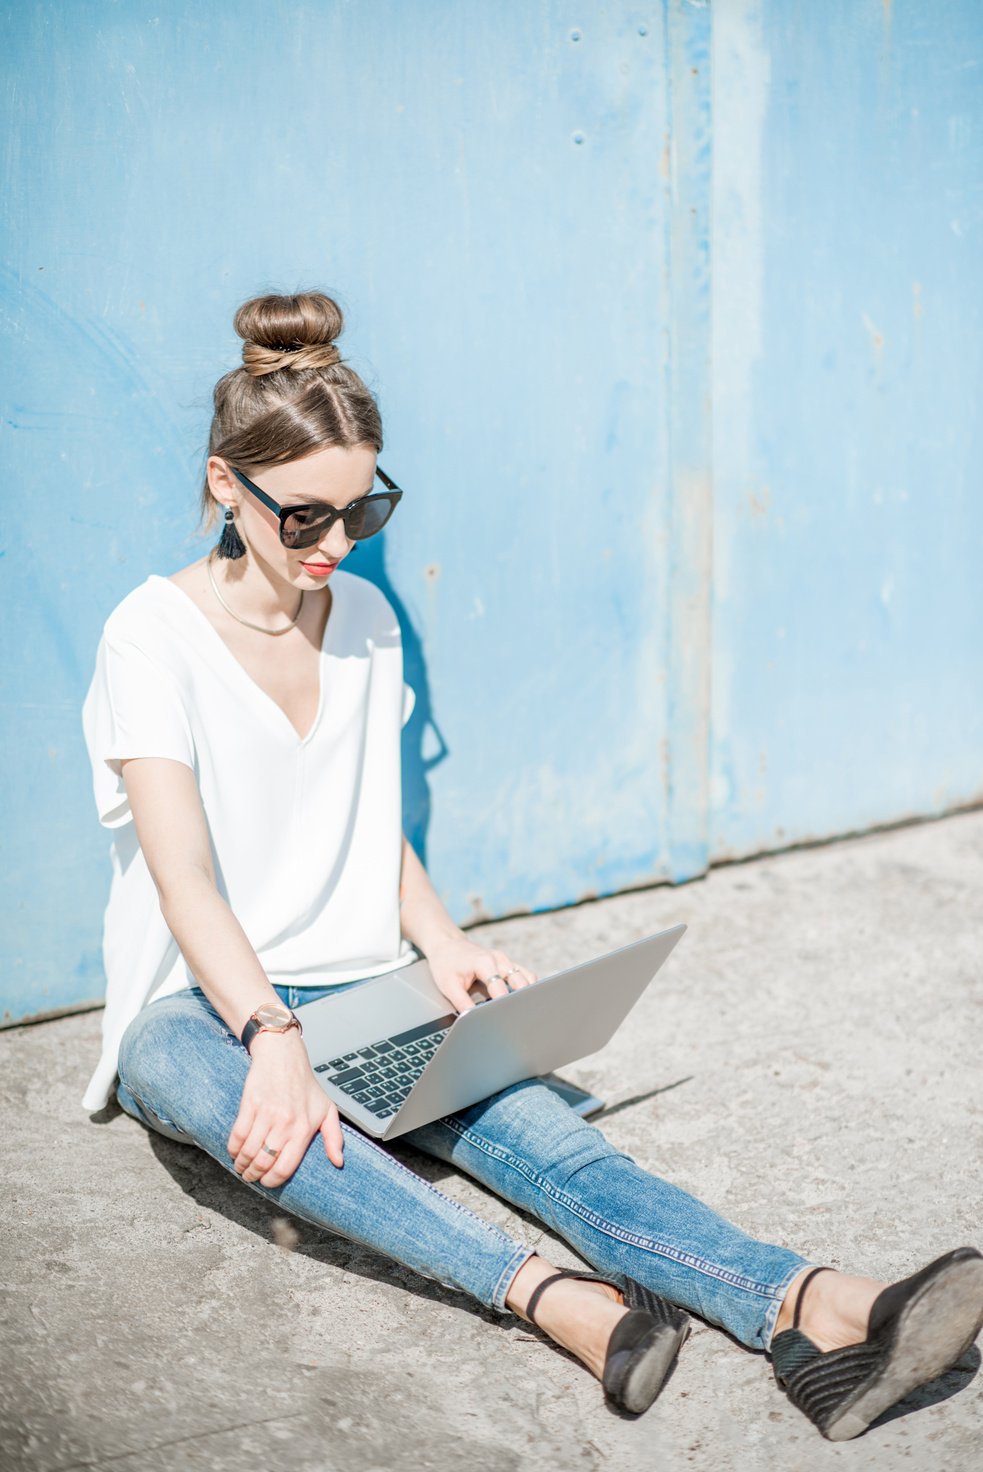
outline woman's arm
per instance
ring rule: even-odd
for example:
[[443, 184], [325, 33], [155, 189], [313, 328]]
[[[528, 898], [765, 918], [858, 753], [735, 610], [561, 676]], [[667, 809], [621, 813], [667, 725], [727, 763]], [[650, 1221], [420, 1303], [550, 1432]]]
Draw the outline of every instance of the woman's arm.
[[[238, 1038], [249, 1016], [263, 1003], [279, 1001], [243, 929], [216, 887], [207, 824], [193, 773], [184, 763], [164, 758], [140, 758], [122, 762], [122, 772], [139, 842], [158, 892], [162, 915], [206, 997]], [[328, 1156], [337, 1167], [343, 1165], [343, 1139], [337, 1111], [316, 1080], [297, 1028], [283, 1033], [259, 1032], [250, 1043], [250, 1067], [228, 1146], [238, 1172], [248, 1181], [262, 1180], [263, 1186], [279, 1186], [293, 1174], [315, 1133], [320, 1129]], [[260, 1151], [266, 1143], [280, 1152], [271, 1167]]]
[[479, 947], [456, 925], [440, 900], [420, 860], [404, 834], [400, 891], [401, 932], [426, 956], [437, 987], [460, 1013], [475, 1006], [468, 989], [477, 981], [482, 982], [490, 996], [496, 997], [537, 980], [536, 974], [512, 961], [504, 951]]

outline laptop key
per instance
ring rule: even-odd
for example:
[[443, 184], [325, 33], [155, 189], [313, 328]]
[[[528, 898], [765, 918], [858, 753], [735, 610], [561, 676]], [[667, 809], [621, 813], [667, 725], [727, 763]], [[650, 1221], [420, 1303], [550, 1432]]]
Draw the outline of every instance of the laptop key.
[[348, 1090], [348, 1085], [353, 1081], [362, 1079], [364, 1075], [361, 1069], [355, 1068], [350, 1068], [334, 1076], [331, 1081], [335, 1085], [343, 1089]]
[[411, 1043], [422, 1037], [430, 1035], [440, 1030], [446, 1031], [455, 1019], [456, 1014], [450, 1014], [431, 1022], [420, 1025], [403, 1033], [395, 1035], [388, 1040], [397, 1046]]

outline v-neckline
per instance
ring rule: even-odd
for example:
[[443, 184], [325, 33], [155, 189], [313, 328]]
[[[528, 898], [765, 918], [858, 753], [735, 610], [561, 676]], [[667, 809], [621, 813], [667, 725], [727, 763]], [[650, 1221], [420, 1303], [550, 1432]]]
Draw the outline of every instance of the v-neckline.
[[[325, 693], [324, 663], [328, 650], [329, 638], [337, 622], [337, 586], [330, 587], [331, 601], [318, 655], [318, 701], [312, 723], [308, 731], [302, 736], [281, 705], [262, 687], [241, 662], [204, 612], [186, 592], [170, 578], [152, 573], [150, 579], [168, 585], [208, 629], [211, 636], [245, 683], [288, 729], [298, 746], [307, 746], [321, 723]], [[337, 576], [337, 572], [332, 579], [333, 584]]]

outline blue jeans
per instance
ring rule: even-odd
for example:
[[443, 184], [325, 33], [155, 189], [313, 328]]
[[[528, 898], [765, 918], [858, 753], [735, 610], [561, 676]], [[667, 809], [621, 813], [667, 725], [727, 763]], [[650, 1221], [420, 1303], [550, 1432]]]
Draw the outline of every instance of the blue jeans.
[[[462, 1169], [505, 1200], [540, 1219], [598, 1271], [627, 1273], [669, 1300], [724, 1328], [749, 1347], [767, 1349], [785, 1291], [808, 1261], [788, 1249], [753, 1240], [695, 1198], [640, 1167], [537, 1079], [512, 1086], [469, 1108], [401, 1136], [399, 1140]], [[329, 1162], [318, 1134], [292, 1177], [277, 1189], [249, 1186], [300, 1219], [369, 1247], [446, 1286], [461, 1289], [486, 1306], [504, 1312], [512, 1278], [533, 1251], [426, 1182], [356, 1127], [344, 1121], [345, 1153], [341, 1170]], [[170, 1138], [198, 1145], [234, 1174], [227, 1146], [249, 1065], [249, 1056], [197, 987], [153, 1002], [129, 1025], [121, 1044], [117, 1098], [126, 1112]], [[276, 988], [281, 999], [294, 1008], [343, 988]]]

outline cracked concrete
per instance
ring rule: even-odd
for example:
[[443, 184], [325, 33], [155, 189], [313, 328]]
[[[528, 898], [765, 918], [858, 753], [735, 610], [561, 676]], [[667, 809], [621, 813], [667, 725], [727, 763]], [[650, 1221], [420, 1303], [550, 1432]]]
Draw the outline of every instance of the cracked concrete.
[[[280, 1216], [200, 1153], [157, 1137], [112, 1109], [93, 1125], [77, 1104], [97, 1052], [98, 1012], [0, 1033], [5, 1185], [3, 1241], [5, 1392], [0, 1417], [2, 1472], [111, 1468], [116, 1472], [220, 1472], [249, 1465], [312, 1472], [469, 1466], [475, 1472], [521, 1469], [683, 1469], [968, 1468], [983, 1463], [983, 1423], [979, 1349], [852, 1444], [826, 1444], [776, 1389], [765, 1360], [698, 1322], [656, 1407], [634, 1422], [611, 1413], [589, 1374], [518, 1320], [495, 1315], [356, 1246]], [[604, 1126], [614, 1143], [759, 1235], [792, 1245], [815, 1260], [887, 1277], [902, 1276], [950, 1245], [983, 1243], [980, 1219], [983, 1116], [979, 1088], [983, 1003], [983, 812], [719, 868], [703, 880], [484, 926], [478, 932], [545, 972], [683, 919], [691, 929], [630, 1019], [603, 1052], [562, 1071], [609, 1100]], [[403, 1148], [403, 1158], [447, 1192], [565, 1264], [576, 1261], [565, 1245], [450, 1168]]]

